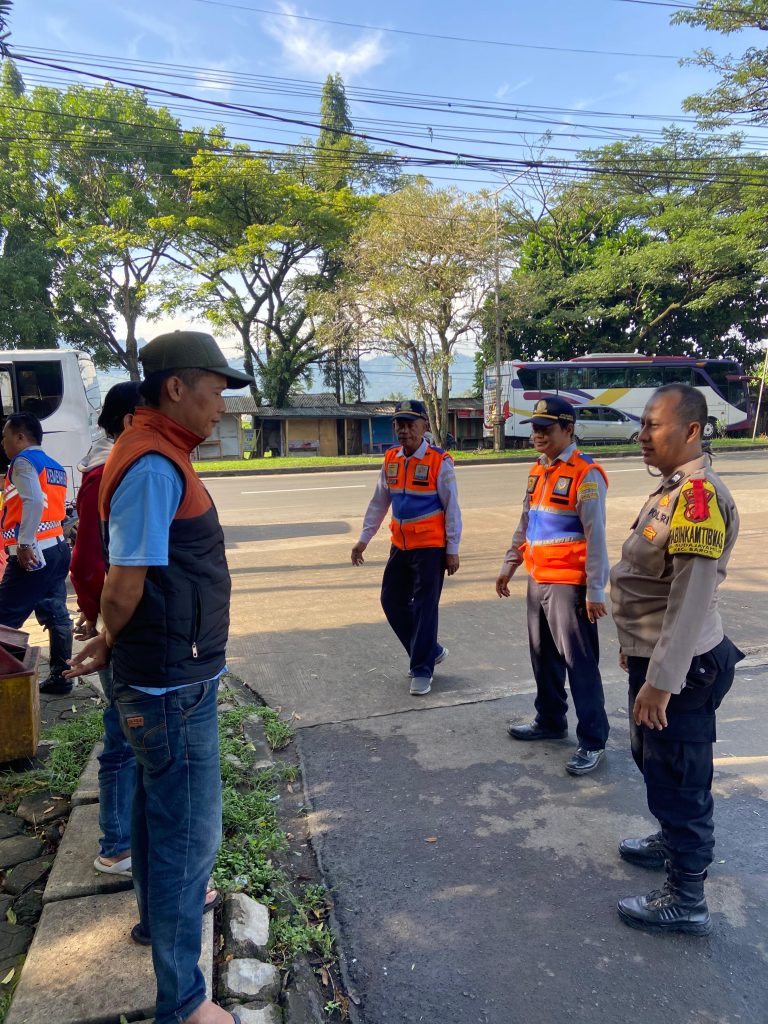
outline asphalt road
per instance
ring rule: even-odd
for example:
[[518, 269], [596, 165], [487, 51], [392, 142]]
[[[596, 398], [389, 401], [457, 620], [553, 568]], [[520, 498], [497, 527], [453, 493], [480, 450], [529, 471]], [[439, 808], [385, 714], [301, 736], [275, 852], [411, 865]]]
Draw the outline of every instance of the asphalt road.
[[[446, 583], [441, 610], [441, 638], [451, 651], [428, 698], [409, 697], [406, 657], [384, 622], [377, 595], [389, 545], [384, 528], [366, 551], [366, 565], [355, 570], [348, 561], [376, 476], [373, 472], [209, 479], [224, 524], [234, 585], [229, 666], [270, 704], [294, 714], [313, 844], [334, 901], [340, 947], [357, 1018], [365, 1024], [397, 1022], [516, 1024], [627, 1024], [768, 1024], [768, 754], [764, 721], [767, 672], [759, 655], [739, 671], [735, 688], [720, 712], [715, 784], [718, 846], [708, 888], [716, 928], [711, 938], [655, 937], [625, 928], [614, 911], [617, 898], [656, 887], [659, 877], [619, 861], [615, 844], [622, 835], [652, 831], [641, 782], [628, 753], [625, 681], [617, 666], [615, 633], [609, 619], [601, 621], [602, 659], [611, 732], [606, 763], [592, 776], [574, 781], [562, 771], [574, 740], [532, 745], [515, 743], [506, 736], [505, 722], [530, 718], [532, 687], [524, 618], [524, 579], [514, 581], [512, 599], [499, 601], [492, 585], [518, 516], [528, 470], [524, 465], [457, 467], [465, 526], [460, 572]], [[768, 453], [720, 456], [715, 464], [739, 504], [743, 526], [720, 602], [729, 633], [742, 646], [765, 645], [768, 596]], [[609, 552], [614, 560], [635, 514], [654, 485], [637, 459], [609, 461]]]

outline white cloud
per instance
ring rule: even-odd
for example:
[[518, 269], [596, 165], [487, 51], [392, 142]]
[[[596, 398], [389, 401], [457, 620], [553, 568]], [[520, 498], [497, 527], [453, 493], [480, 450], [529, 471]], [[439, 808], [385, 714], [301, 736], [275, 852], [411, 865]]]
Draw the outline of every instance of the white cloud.
[[346, 80], [362, 74], [383, 62], [388, 54], [383, 45], [381, 32], [373, 32], [360, 37], [346, 49], [334, 45], [327, 28], [313, 23], [301, 21], [295, 16], [297, 12], [290, 4], [282, 3], [280, 9], [291, 17], [277, 17], [263, 21], [265, 31], [280, 44], [285, 59], [296, 68], [319, 77], [338, 72]]
[[505, 97], [518, 91], [530, 84], [534, 80], [531, 78], [526, 78], [511, 86], [508, 82], [503, 83], [495, 92], [495, 97], [498, 101], [504, 99]]

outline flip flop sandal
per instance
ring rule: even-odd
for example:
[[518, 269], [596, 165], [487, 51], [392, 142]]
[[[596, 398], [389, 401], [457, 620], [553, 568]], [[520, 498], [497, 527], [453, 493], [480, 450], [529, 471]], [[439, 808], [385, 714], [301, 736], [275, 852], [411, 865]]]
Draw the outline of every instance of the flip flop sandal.
[[209, 901], [204, 904], [203, 914], [211, 912], [217, 908], [222, 904], [222, 900], [221, 893], [217, 890], [211, 890], [216, 892], [215, 898]]
[[[142, 932], [140, 923], [134, 926], [131, 931], [131, 937], [134, 942], [143, 946], [151, 946], [151, 937]], [[209, 913], [221, 905], [222, 901], [221, 893], [217, 891], [214, 899], [205, 904], [203, 913]], [[239, 1020], [236, 1020], [236, 1024], [240, 1024]]]
[[130, 877], [132, 873], [131, 870], [131, 857], [126, 857], [112, 864], [105, 864], [98, 855], [94, 861], [94, 868], [98, 871], [105, 874], [118, 875]]

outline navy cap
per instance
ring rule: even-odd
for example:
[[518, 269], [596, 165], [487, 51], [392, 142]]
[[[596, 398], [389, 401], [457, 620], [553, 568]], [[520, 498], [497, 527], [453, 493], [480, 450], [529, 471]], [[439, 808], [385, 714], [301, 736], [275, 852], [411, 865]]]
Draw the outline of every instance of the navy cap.
[[428, 422], [428, 416], [424, 404], [417, 400], [405, 400], [397, 403], [393, 418], [411, 420], [422, 419]]
[[570, 402], [557, 396], [548, 396], [537, 401], [531, 418], [519, 421], [522, 424], [529, 423], [536, 427], [547, 427], [559, 422], [563, 425], [576, 423], [573, 408]]

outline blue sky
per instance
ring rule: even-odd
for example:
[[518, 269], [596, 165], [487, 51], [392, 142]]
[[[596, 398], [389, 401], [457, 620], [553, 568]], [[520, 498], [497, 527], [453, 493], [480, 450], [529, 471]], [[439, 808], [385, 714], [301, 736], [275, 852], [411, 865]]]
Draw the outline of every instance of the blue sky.
[[[669, 23], [670, 8], [616, 0], [551, 0], [505, 3], [481, 0], [468, 3], [430, 0], [357, 3], [347, 0], [123, 0], [119, 3], [87, 0], [16, 0], [10, 22], [15, 50], [68, 64], [77, 59], [72, 53], [110, 56], [131, 64], [142, 60], [177, 65], [158, 78], [149, 66], [134, 65], [113, 73], [133, 81], [154, 82], [198, 97], [245, 104], [310, 120], [317, 116], [318, 90], [299, 83], [321, 83], [328, 73], [340, 71], [350, 91], [352, 117], [357, 127], [427, 146], [524, 158], [546, 127], [552, 128], [554, 153], [564, 157], [608, 139], [608, 124], [619, 134], [641, 128], [657, 130], [678, 116], [684, 97], [715, 85], [715, 77], [699, 68], [682, 66], [677, 61], [708, 45], [718, 52], [740, 53], [750, 45], [766, 45], [757, 31], [729, 38]], [[308, 129], [268, 123], [243, 115], [183, 110], [168, 103], [186, 123], [224, 122], [231, 137], [258, 140], [275, 147], [297, 142]], [[441, 112], [392, 105], [393, 92], [471, 99], [505, 105], [495, 117], [447, 108]], [[434, 172], [436, 183], [458, 182], [468, 190], [497, 187], [501, 180], [490, 172], [450, 167]], [[64, 86], [72, 77], [20, 65], [29, 85], [40, 79]], [[408, 31], [545, 47], [538, 49], [404, 35]], [[356, 90], [385, 90], [384, 104], [359, 101]], [[665, 56], [629, 56], [569, 52], [567, 48]], [[353, 22], [397, 31], [350, 27], [306, 19]], [[175, 321], [140, 325], [147, 337]], [[551, 114], [531, 116], [529, 105], [557, 108]], [[654, 123], [631, 117], [650, 113], [664, 116]], [[93, 56], [95, 68], [105, 62]]]
[[[567, 123], [604, 123], [592, 113], [679, 115], [682, 98], [715, 83], [712, 76], [698, 68], [678, 66], [678, 60], [527, 49], [429, 38], [321, 23], [289, 16], [357, 22], [387, 28], [562, 48], [617, 51], [685, 57], [704, 45], [739, 52], [759, 37], [758, 33], [727, 38], [682, 26], [669, 26], [669, 8], [614, 0], [539, 0], [535, 3], [476, 1], [472, 3], [394, 0], [372, 3], [266, 0], [221, 0], [225, 6], [203, 0], [131, 0], [130, 4], [87, 0], [17, 0], [12, 17], [13, 43], [19, 51], [37, 47], [183, 65], [186, 79], [160, 83], [200, 97], [246, 103], [312, 118], [317, 108], [317, 97], [286, 95], [280, 87], [220, 81], [226, 74], [272, 76], [320, 83], [328, 72], [340, 71], [350, 88], [394, 90], [504, 102], [510, 107], [532, 104], [571, 109], [582, 114], [552, 114], [561, 154], [598, 142], [586, 128], [569, 138]], [[372, 117], [419, 122], [408, 139], [449, 149], [467, 148], [467, 142], [434, 139], [446, 123], [483, 137], [483, 130], [513, 128], [513, 122], [442, 113], [405, 110], [352, 100], [352, 113], [357, 123]], [[231, 119], [231, 134], [288, 144], [308, 133], [304, 129]], [[522, 154], [521, 144], [534, 143], [546, 125], [519, 119], [519, 130], [526, 135], [485, 137], [499, 153]], [[493, 179], [489, 174], [439, 171], [440, 180], [455, 177], [471, 189]], [[405, 138], [403, 126], [365, 124], [369, 130]], [[203, 115], [180, 112], [186, 121], [201, 121]], [[495, 151], [478, 138], [473, 150]], [[611, 122], [631, 129], [632, 122], [623, 118]], [[40, 72], [22, 68], [30, 81]], [[213, 120], [227, 116], [209, 112], [204, 115]], [[246, 6], [281, 14], [255, 13]], [[137, 79], [138, 71], [125, 72], [126, 78]]]

